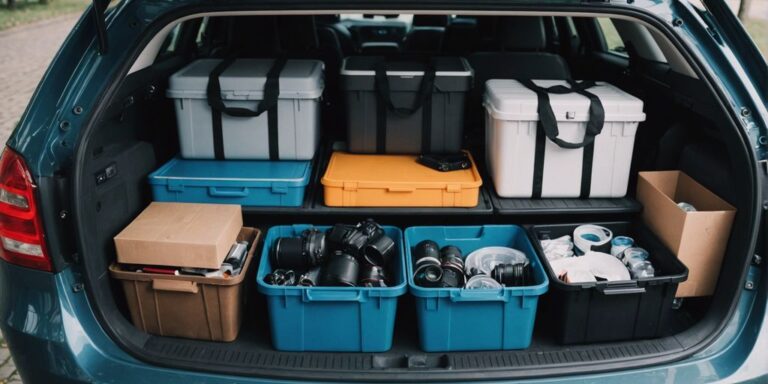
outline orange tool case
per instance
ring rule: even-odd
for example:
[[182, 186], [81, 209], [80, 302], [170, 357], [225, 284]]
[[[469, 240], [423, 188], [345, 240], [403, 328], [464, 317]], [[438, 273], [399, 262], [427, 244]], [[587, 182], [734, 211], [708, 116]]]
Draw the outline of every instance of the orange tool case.
[[479, 189], [483, 181], [470, 154], [471, 167], [467, 169], [447, 172], [441, 172], [417, 163], [417, 156], [409, 155], [387, 155], [353, 154], [342, 152], [333, 152], [327, 168], [321, 181], [324, 187], [325, 205], [333, 207], [475, 207], [478, 203]]

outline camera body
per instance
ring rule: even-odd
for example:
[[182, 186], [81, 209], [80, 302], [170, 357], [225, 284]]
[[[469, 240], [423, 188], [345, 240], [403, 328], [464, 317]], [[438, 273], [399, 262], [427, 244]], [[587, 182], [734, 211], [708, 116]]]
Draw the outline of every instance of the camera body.
[[359, 258], [363, 262], [369, 265], [378, 266], [384, 266], [390, 263], [395, 250], [395, 244], [393, 240], [387, 236], [382, 227], [374, 221], [369, 219], [361, 222], [354, 226], [338, 224], [329, 230], [328, 235], [328, 240], [331, 251], [341, 251]]

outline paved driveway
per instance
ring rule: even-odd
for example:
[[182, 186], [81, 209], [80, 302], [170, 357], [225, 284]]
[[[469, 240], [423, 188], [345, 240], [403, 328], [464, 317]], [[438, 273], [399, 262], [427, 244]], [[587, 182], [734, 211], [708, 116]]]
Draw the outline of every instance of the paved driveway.
[[0, 32], [0, 99], [0, 142], [4, 143], [10, 133], [16, 125], [39, 81], [63, 41], [77, 20], [80, 15], [71, 15]]
[[[45, 70], [65, 38], [79, 17], [79, 15], [71, 15], [0, 32], [0, 143], [4, 144], [10, 133], [15, 127]], [[0, 336], [0, 383], [21, 383], [4, 340]]]

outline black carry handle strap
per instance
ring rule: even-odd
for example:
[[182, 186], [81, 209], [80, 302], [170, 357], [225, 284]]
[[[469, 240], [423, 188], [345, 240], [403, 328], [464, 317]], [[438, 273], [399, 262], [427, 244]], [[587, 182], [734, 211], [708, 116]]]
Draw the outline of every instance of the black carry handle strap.
[[378, 63], [375, 68], [375, 85], [377, 96], [376, 148], [376, 153], [386, 153], [386, 147], [387, 111], [391, 112], [395, 115], [402, 117], [406, 117], [415, 113], [422, 108], [422, 132], [421, 136], [422, 146], [422, 153], [431, 153], [432, 125], [432, 110], [431, 105], [436, 73], [435, 63], [431, 60], [426, 63], [423, 77], [416, 97], [411, 107], [396, 107], [392, 100], [388, 77], [386, 71], [388, 62], [384, 61]]
[[210, 73], [207, 88], [207, 99], [212, 111], [214, 147], [215, 158], [220, 160], [224, 159], [222, 117], [221, 113], [236, 117], [256, 117], [268, 111], [268, 127], [269, 155], [271, 160], [279, 160], [279, 155], [277, 117], [277, 104], [280, 91], [279, 80], [280, 74], [288, 61], [285, 57], [276, 59], [267, 74], [264, 89], [264, 96], [255, 110], [238, 107], [227, 107], [221, 97], [220, 75], [237, 59], [233, 57], [221, 61]]
[[266, 76], [266, 80], [264, 88], [264, 96], [255, 110], [237, 107], [227, 107], [224, 103], [221, 97], [221, 90], [219, 78], [222, 73], [234, 62], [235, 58], [230, 58], [221, 61], [212, 71], [209, 76], [207, 91], [208, 102], [211, 108], [231, 116], [238, 117], [256, 117], [267, 111], [277, 104], [279, 93], [279, 76], [287, 61], [285, 58], [276, 59]]
[[[603, 128], [605, 115], [602, 103], [597, 96], [585, 90], [596, 85], [591, 80], [577, 83], [569, 80], [570, 88], [560, 85], [546, 88], [537, 86], [530, 80], [518, 80], [522, 84], [536, 93], [538, 98], [538, 108], [539, 120], [537, 124], [532, 197], [541, 199], [542, 193], [545, 147], [545, 136], [560, 147], [570, 149], [583, 148], [582, 174], [581, 181], [580, 198], [588, 198], [591, 192], [592, 169], [594, 153], [594, 140], [596, 135], [600, 134]], [[589, 119], [587, 123], [584, 140], [580, 143], [570, 143], [558, 138], [559, 132], [556, 118], [550, 104], [549, 93], [558, 94], [565, 94], [574, 92], [590, 98]]]
[[[586, 90], [596, 84], [591, 81], [585, 81], [578, 83], [569, 81], [571, 88], [561, 85], [546, 88], [537, 86], [530, 80], [518, 80], [522, 84], [536, 93], [538, 98], [538, 108], [539, 119], [538, 124], [550, 140], [562, 148], [571, 149], [575, 149], [584, 147], [592, 143], [596, 135], [600, 134], [603, 128], [605, 115], [603, 106], [599, 98]], [[589, 119], [587, 123], [585, 137], [581, 143], [571, 143], [558, 138], [559, 132], [557, 125], [557, 120], [550, 104], [549, 93], [558, 94], [574, 93], [575, 92], [590, 98]]]
[[435, 64], [430, 60], [425, 68], [424, 73], [417, 96], [413, 104], [410, 108], [406, 107], [396, 107], [393, 102], [391, 97], [388, 77], [386, 72], [387, 62], [383, 61], [376, 65], [375, 72], [375, 78], [377, 97], [381, 98], [386, 105], [388, 110], [399, 116], [406, 117], [411, 115], [418, 111], [431, 94], [433, 90], [436, 73]]

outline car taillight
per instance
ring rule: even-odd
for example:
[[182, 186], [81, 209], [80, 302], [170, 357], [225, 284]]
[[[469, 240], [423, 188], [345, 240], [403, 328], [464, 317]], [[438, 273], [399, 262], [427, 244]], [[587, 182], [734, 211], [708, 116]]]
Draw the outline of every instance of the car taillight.
[[17, 265], [48, 271], [52, 270], [51, 260], [46, 251], [42, 225], [34, 196], [36, 187], [25, 163], [21, 156], [6, 147], [0, 158], [0, 258]]

